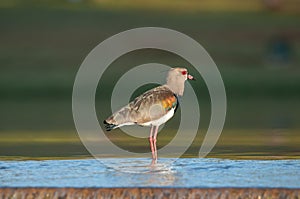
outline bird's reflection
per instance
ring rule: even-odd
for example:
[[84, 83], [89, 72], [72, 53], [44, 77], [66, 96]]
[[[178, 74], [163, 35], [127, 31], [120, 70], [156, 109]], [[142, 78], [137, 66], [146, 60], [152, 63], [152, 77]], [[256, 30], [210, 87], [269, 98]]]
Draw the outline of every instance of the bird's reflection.
[[174, 174], [176, 173], [174, 169], [173, 171], [171, 164], [169, 163], [156, 163], [158, 162], [153, 163], [153, 160], [150, 167], [150, 172], [148, 173], [149, 177], [145, 183], [145, 184], [149, 186], [154, 185], [165, 186], [169, 186], [174, 184], [175, 180], [176, 179]]
[[[136, 159], [122, 159], [122, 162], [115, 163], [113, 167], [115, 171], [111, 177], [125, 178], [129, 186], [142, 186], [140, 185], [147, 186], [170, 186], [174, 184], [176, 178], [175, 176], [176, 172], [172, 166], [172, 161], [166, 161], [162, 158], [157, 162], [149, 162], [149, 159], [142, 159], [138, 158]], [[136, 184], [137, 181], [140, 184]]]

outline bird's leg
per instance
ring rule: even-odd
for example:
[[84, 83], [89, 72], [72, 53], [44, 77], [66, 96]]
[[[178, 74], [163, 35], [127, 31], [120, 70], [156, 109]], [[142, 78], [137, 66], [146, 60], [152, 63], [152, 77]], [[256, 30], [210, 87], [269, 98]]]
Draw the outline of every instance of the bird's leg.
[[155, 159], [155, 155], [153, 143], [153, 131], [155, 127], [153, 126], [151, 126], [150, 134], [149, 139], [150, 146], [152, 154], [152, 159]]
[[157, 145], [156, 147], [157, 135], [159, 126], [155, 126], [154, 129], [153, 143], [154, 147], [155, 159], [157, 162]]

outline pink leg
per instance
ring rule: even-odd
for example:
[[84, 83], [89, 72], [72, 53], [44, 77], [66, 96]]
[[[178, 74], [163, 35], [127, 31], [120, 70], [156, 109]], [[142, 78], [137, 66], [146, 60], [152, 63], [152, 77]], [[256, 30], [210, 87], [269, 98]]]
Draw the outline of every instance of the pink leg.
[[155, 154], [153, 142], [153, 134], [154, 126], [152, 126], [150, 132], [149, 141], [152, 154], [152, 159], [155, 159]]
[[156, 162], [158, 157], [157, 156], [157, 145], [156, 147], [157, 135], [159, 126], [155, 126], [154, 131], [153, 141], [154, 149], [155, 158]]

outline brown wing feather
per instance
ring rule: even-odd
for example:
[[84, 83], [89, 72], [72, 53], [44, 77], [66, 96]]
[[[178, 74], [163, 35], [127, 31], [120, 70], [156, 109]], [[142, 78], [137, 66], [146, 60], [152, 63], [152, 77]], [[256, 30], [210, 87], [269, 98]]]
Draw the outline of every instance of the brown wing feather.
[[134, 101], [129, 104], [134, 111], [131, 112], [131, 116], [134, 122], [138, 124], [142, 124], [150, 121], [158, 119], [167, 113], [169, 109], [165, 107], [166, 103], [164, 103], [167, 99], [176, 98], [171, 90], [164, 86], [160, 86], [146, 92], [140, 96], [135, 99]]
[[165, 86], [159, 86], [144, 93], [136, 98], [126, 106], [122, 108], [106, 120], [104, 121], [107, 123], [113, 125], [113, 128], [117, 128], [120, 125], [127, 123], [131, 123], [142, 124], [154, 120], [158, 119], [168, 112], [170, 106], [174, 100], [177, 100], [173, 92]]

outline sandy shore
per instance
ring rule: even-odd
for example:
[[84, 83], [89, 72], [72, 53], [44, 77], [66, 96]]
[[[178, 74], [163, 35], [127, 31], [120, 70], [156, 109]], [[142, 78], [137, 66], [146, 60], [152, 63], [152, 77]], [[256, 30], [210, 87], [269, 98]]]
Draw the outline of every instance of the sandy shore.
[[123, 198], [185, 198], [225, 198], [278, 198], [282, 199], [289, 198], [300, 198], [300, 189], [262, 188], [192, 188], [120, 188], [0, 188], [0, 199], [17, 198], [27, 199], [32, 198], [55, 198], [59, 199], [78, 198], [108, 198], [112, 199]]

